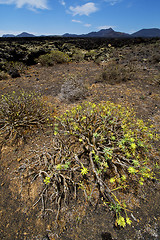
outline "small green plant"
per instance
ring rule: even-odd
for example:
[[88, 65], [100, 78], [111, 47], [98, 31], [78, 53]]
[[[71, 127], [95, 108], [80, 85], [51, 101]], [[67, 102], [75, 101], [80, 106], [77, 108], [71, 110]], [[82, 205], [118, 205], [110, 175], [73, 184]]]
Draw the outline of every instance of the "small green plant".
[[[116, 216], [116, 220], [115, 223], [116, 227], [118, 224], [120, 227], [124, 227], [127, 225], [125, 224], [131, 225], [132, 221], [131, 220], [128, 216], [127, 213], [126, 204], [124, 203], [121, 205], [117, 199], [117, 203], [115, 204], [111, 203], [109, 206], [109, 209], [115, 212]], [[126, 212], [125, 213], [125, 217], [122, 216], [122, 211]]]
[[145, 100], [145, 96], [143, 95], [141, 95], [140, 98], [141, 100]]
[[48, 123], [49, 119], [49, 111], [48, 111], [46, 106], [45, 105], [42, 101], [40, 95], [34, 92], [27, 92], [23, 91], [17, 92], [17, 93], [13, 91], [11, 94], [5, 94], [1, 96], [0, 101], [0, 128], [1, 134], [5, 136], [5, 138], [10, 138], [14, 137], [15, 138], [19, 136], [24, 136], [25, 133], [30, 130], [34, 130], [36, 128], [42, 128], [43, 125]]
[[116, 204], [111, 203], [109, 206], [110, 210], [112, 210], [116, 212], [117, 213], [119, 213], [122, 209], [123, 208], [119, 205], [121, 204], [116, 203]]

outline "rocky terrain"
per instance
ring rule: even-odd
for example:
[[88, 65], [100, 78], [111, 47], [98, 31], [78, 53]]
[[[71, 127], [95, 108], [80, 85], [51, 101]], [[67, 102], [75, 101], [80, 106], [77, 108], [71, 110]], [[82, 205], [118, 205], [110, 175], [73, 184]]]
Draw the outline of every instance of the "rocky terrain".
[[[123, 39], [119, 40], [101, 39], [45, 38], [18, 39], [0, 39], [0, 129], [0, 188], [1, 192], [0, 201], [0, 239], [47, 240], [117, 240], [131, 240], [135, 239], [146, 240], [158, 240], [160, 236], [160, 214], [159, 199], [160, 195], [159, 170], [160, 166], [159, 141], [154, 142], [150, 156], [155, 178], [148, 177], [143, 186], [132, 188], [127, 193], [122, 191], [121, 196], [126, 202], [129, 209], [127, 213], [133, 223], [124, 227], [116, 224], [116, 214], [100, 196], [95, 192], [93, 198], [99, 200], [94, 204], [85, 198], [85, 192], [81, 184], [77, 190], [78, 200], [71, 198], [67, 206], [63, 203], [55, 205], [46, 198], [51, 197], [49, 188], [43, 195], [45, 187], [51, 182], [42, 182], [43, 173], [33, 180], [31, 173], [40, 163], [44, 169], [50, 160], [49, 154], [54, 155], [53, 149], [56, 126], [52, 127], [55, 116], [59, 116], [69, 110], [84, 102], [89, 102], [97, 104], [108, 101], [122, 106], [126, 109], [131, 107], [135, 112], [135, 117], [141, 119], [146, 123], [150, 121], [156, 128], [156, 133], [159, 134], [160, 122], [160, 39]], [[21, 90], [30, 94], [34, 92], [40, 94], [43, 103], [49, 109], [51, 120], [49, 126], [35, 127], [34, 132], [28, 129], [23, 132], [23, 138], [14, 133], [11, 127], [9, 136], [4, 132], [4, 127], [2, 115], [3, 103], [2, 99], [9, 94], [18, 95]], [[88, 181], [84, 174], [82, 178], [83, 183]], [[79, 151], [79, 145], [75, 148]], [[34, 161], [29, 166], [30, 161]], [[79, 173], [74, 177], [79, 177]], [[58, 210], [61, 214], [56, 214]], [[62, 197], [66, 196], [64, 192]]]

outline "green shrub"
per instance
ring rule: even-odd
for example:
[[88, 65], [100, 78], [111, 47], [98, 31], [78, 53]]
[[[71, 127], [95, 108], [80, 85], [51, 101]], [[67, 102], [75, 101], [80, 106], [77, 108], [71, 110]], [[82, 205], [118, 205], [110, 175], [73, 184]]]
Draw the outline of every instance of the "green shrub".
[[72, 59], [73, 61], [80, 62], [84, 60], [85, 52], [84, 51], [79, 49], [75, 49], [73, 55], [72, 54]]
[[44, 179], [44, 189], [39, 200], [45, 196], [52, 205], [57, 203], [57, 213], [56, 220], [58, 220], [61, 208], [65, 204], [71, 200], [74, 195], [77, 199], [80, 190], [84, 195], [86, 201], [94, 205], [100, 202], [111, 209], [115, 211], [116, 217], [116, 224], [123, 227], [127, 224], [131, 225], [131, 221], [127, 212], [127, 203], [125, 203], [129, 191], [134, 194], [135, 189], [142, 186], [146, 180], [154, 178], [153, 167], [153, 163], [150, 158], [150, 154], [152, 151], [151, 141], [158, 139], [152, 126], [143, 122], [142, 120], [136, 119], [134, 112], [128, 108], [108, 102], [97, 104], [86, 102], [75, 107], [69, 111], [67, 111], [59, 117], [55, 117], [53, 146], [49, 151], [49, 155], [42, 153], [43, 157], [38, 156], [41, 161], [36, 161], [35, 158], [28, 163], [28, 167], [32, 166], [32, 172]]
[[44, 54], [46, 55], [41, 55], [37, 60], [37, 62], [41, 64], [43, 66], [52, 66], [54, 64], [53, 60], [50, 55], [51, 54]]
[[91, 60], [95, 61], [96, 51], [97, 50], [91, 50], [86, 53], [84, 59], [85, 57], [85, 60], [91, 61]]
[[43, 102], [42, 103], [41, 98], [37, 93], [31, 92], [27, 92], [22, 91], [15, 93], [14, 91], [10, 94], [6, 94], [1, 96], [0, 101], [0, 132], [6, 139], [11, 138], [12, 140], [12, 136], [15, 140], [17, 137], [21, 137], [24, 136], [25, 132], [28, 130], [33, 130], [36, 128], [42, 128], [42, 125], [47, 123], [49, 117], [49, 113]]
[[12, 61], [7, 61], [9, 62], [5, 62], [4, 67], [7, 72], [14, 71], [12, 70], [16, 70], [20, 73], [24, 73], [27, 67], [26, 66], [24, 63], [15, 61], [16, 62]]
[[56, 63], [68, 63], [70, 60], [69, 56], [66, 54], [60, 51], [56, 50], [52, 51], [51, 52], [51, 53], [43, 55], [40, 56], [37, 61], [40, 63], [41, 63], [42, 66], [51, 66], [55, 64]]

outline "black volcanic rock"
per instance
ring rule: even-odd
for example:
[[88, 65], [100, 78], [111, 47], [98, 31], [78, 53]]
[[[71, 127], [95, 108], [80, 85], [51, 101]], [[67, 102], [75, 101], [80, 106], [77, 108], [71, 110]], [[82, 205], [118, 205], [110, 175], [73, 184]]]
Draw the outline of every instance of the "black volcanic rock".
[[10, 71], [8, 72], [11, 77], [14, 78], [20, 77], [20, 74], [18, 70], [16, 69], [10, 69], [12, 70], [8, 70]]
[[131, 35], [134, 37], [147, 37], [145, 38], [152, 37], [160, 37], [160, 29], [156, 28], [152, 28], [150, 29], [143, 29], [136, 32]]

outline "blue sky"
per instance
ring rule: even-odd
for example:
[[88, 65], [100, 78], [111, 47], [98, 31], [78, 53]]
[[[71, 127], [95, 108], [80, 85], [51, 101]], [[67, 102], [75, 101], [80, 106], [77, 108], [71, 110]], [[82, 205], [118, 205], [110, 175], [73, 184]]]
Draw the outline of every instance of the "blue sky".
[[111, 27], [116, 31], [131, 33], [139, 30], [143, 28], [160, 28], [160, 0], [0, 0], [0, 36], [7, 33], [18, 34], [24, 31], [38, 35], [46, 34], [47, 35], [61, 35], [65, 33], [73, 33], [80, 34], [107, 28]]

